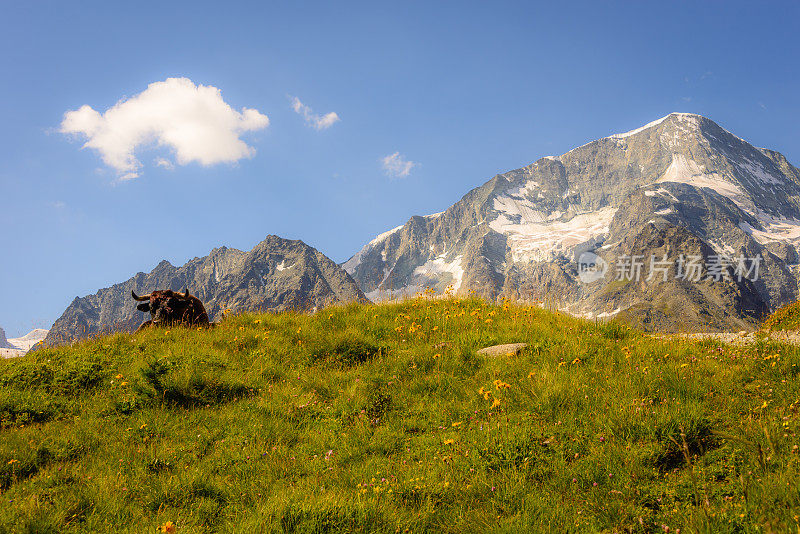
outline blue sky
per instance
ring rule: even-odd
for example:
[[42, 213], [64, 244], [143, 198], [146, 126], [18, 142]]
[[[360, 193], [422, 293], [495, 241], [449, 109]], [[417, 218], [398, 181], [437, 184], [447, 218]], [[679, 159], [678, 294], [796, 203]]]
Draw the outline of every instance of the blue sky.
[[[800, 4], [793, 2], [255, 2], [208, 3], [196, 2], [5, 2], [0, 5], [0, 118], [0, 226], [3, 232], [0, 272], [0, 325], [13, 337], [36, 327], [48, 328], [73, 299], [151, 269], [163, 258], [177, 265], [222, 245], [248, 250], [270, 233], [307, 242], [340, 263], [375, 235], [405, 222], [411, 215], [439, 212], [496, 174], [528, 164], [545, 155], [558, 154], [596, 138], [629, 130], [677, 110], [702, 114], [756, 145], [782, 151], [794, 165], [800, 164], [800, 41], [797, 37]], [[124, 172], [105, 163], [99, 150], [81, 148], [87, 137], [60, 133], [65, 113], [87, 105], [100, 113], [170, 78], [187, 78], [195, 86], [213, 86], [234, 115], [248, 107], [267, 117], [270, 125], [241, 133], [241, 139], [255, 153], [231, 163], [177, 162], [176, 145], [136, 145], [137, 178], [120, 180]], [[383, 167], [383, 158], [397, 153], [393, 177]], [[310, 108], [308, 121], [294, 109], [292, 97]], [[317, 129], [313, 122], [331, 112], [339, 118]], [[172, 163], [171, 168], [155, 163], [161, 158]]]

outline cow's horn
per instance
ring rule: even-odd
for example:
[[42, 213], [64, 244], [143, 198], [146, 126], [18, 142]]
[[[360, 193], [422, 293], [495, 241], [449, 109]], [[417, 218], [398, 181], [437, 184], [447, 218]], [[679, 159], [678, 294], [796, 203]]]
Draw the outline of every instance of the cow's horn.
[[132, 289], [131, 294], [133, 299], [137, 301], [149, 301], [151, 295], [149, 294], [142, 296], [137, 296], [135, 292]]
[[187, 286], [184, 291], [183, 297], [186, 298], [187, 298], [191, 295], [190, 294]]

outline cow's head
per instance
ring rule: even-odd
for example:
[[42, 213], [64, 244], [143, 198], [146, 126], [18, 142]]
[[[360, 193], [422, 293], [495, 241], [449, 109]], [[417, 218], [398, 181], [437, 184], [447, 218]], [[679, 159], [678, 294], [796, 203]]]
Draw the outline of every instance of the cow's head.
[[188, 288], [184, 293], [180, 293], [169, 290], [157, 290], [147, 295], [139, 296], [132, 291], [132, 297], [137, 301], [143, 302], [137, 306], [137, 309], [145, 313], [149, 312], [154, 324], [162, 323], [167, 324], [182, 321], [187, 310], [192, 307], [194, 298], [189, 293]]

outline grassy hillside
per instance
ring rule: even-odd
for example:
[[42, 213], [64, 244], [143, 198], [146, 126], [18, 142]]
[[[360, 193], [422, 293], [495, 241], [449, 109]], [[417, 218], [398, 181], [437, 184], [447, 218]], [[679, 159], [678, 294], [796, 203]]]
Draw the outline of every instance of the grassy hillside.
[[[17, 532], [201, 532], [626, 532], [715, 532], [796, 531], [800, 517], [798, 348], [760, 342], [747, 348], [653, 339], [615, 323], [597, 324], [530, 307], [489, 305], [479, 300], [419, 300], [390, 305], [331, 308], [315, 315], [238, 315], [212, 330], [154, 330], [141, 334], [104, 337], [69, 348], [50, 349], [0, 363], [0, 499], [0, 531]], [[530, 344], [520, 355], [485, 358], [475, 355], [481, 346], [520, 341]]]
[[775, 331], [800, 331], [800, 302], [795, 302], [785, 305], [777, 310], [764, 321], [761, 329]]

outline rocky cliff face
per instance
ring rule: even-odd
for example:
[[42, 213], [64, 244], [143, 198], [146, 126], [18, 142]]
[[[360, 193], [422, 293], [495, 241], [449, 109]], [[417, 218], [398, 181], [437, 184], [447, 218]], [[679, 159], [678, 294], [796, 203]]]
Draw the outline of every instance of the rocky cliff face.
[[176, 267], [164, 260], [149, 273], [139, 273], [122, 283], [100, 290], [95, 294], [76, 298], [52, 327], [45, 341], [46, 345], [57, 344], [104, 332], [135, 330], [145, 319], [144, 314], [136, 310], [135, 302], [131, 298], [131, 290], [141, 294], [157, 289], [171, 289], [179, 292], [188, 287], [191, 293], [202, 300], [212, 321], [218, 320], [225, 310], [311, 310], [335, 303], [366, 300], [364, 295], [349, 275], [334, 262], [315, 249], [302, 242], [283, 239], [276, 236], [269, 236], [248, 252], [223, 247], [215, 249], [207, 256], [193, 259], [181, 267]]
[[[541, 301], [576, 314], [605, 317], [618, 314], [645, 328], [665, 330], [747, 328], [769, 311], [797, 298], [798, 244], [800, 240], [800, 171], [777, 152], [754, 147], [702, 116], [675, 113], [630, 132], [596, 140], [557, 157], [545, 157], [526, 167], [496, 176], [438, 215], [411, 218], [405, 225], [380, 235], [342, 265], [371, 299], [378, 300], [394, 295], [409, 294], [430, 286], [441, 292], [450, 286], [459, 294], [474, 291], [488, 299], [507, 297], [527, 301]], [[601, 278], [584, 281], [582, 265], [585, 257], [600, 258], [607, 269]], [[682, 271], [680, 259], [704, 266], [698, 280]], [[652, 257], [662, 261], [658, 277], [649, 277]], [[625, 264], [640, 264], [640, 277], [629, 276]], [[758, 262], [758, 272], [744, 276], [740, 263], [750, 268]], [[715, 276], [713, 266], [722, 262], [725, 275]]]

